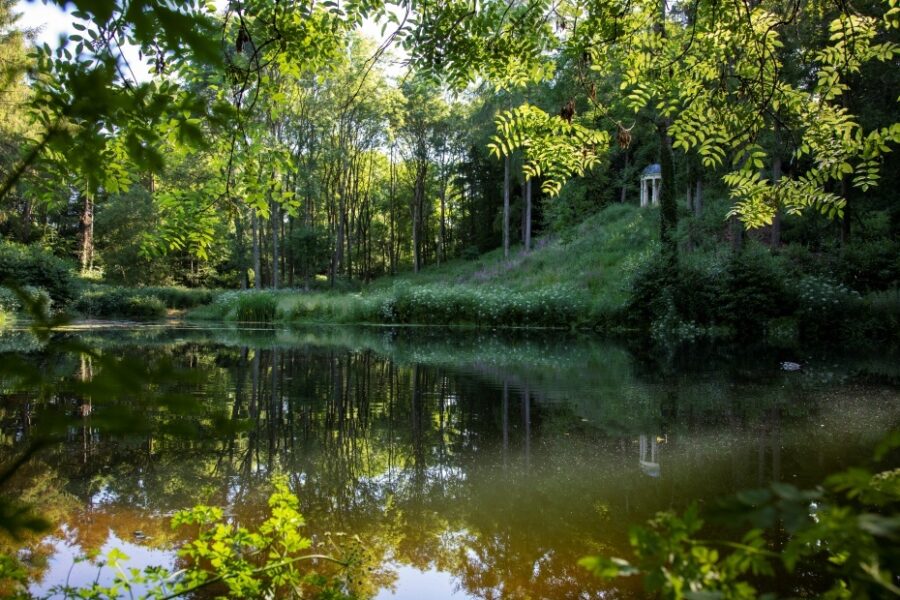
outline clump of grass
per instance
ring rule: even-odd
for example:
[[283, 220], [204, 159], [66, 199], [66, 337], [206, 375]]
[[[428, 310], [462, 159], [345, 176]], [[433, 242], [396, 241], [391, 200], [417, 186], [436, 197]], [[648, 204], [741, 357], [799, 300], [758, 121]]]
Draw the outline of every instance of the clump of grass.
[[239, 294], [237, 299], [235, 317], [237, 321], [246, 322], [273, 322], [276, 318], [278, 302], [277, 294], [264, 291], [254, 291]]
[[358, 294], [311, 293], [298, 295], [291, 299], [291, 303], [284, 312], [286, 319], [293, 322], [338, 323], [352, 323], [381, 322], [375, 315], [370, 299]]
[[274, 322], [283, 311], [279, 308], [279, 304], [287, 294], [283, 291], [263, 290], [245, 290], [224, 292], [217, 294], [211, 303], [190, 310], [187, 317], [193, 320], [213, 320], [251, 322]]

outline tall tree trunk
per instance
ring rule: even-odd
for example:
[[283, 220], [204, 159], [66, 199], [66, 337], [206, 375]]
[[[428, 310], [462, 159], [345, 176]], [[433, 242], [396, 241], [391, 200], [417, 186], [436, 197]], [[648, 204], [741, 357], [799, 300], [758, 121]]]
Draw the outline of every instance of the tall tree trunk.
[[442, 260], [446, 260], [446, 187], [447, 189], [446, 182], [442, 182], [440, 201], [440, 223], [438, 257], [438, 264], [440, 264]]
[[[294, 275], [296, 270], [296, 266], [294, 263], [295, 255], [294, 257], [295, 252], [288, 251], [284, 254], [287, 254], [287, 265], [288, 287], [294, 287]], [[288, 213], [288, 226], [287, 237], [283, 238], [288, 241], [294, 238], [294, 221], [297, 219], [290, 213]]]
[[412, 240], [413, 260], [414, 272], [419, 273], [420, 257], [420, 220], [418, 196], [418, 191], [414, 195], [414, 204], [412, 214]]
[[94, 207], [93, 196], [88, 185], [83, 195], [83, 203], [81, 221], [81, 239], [80, 259], [82, 273], [93, 270], [94, 250]]
[[[622, 185], [620, 191], [620, 203], [624, 204], [627, 200], [627, 181], [625, 177], [623, 177]], [[629, 154], [626, 148], [625, 155], [624, 172], [627, 173], [629, 165]]]
[[412, 221], [414, 272], [418, 273], [421, 264], [421, 245], [423, 212], [424, 206], [425, 186], [427, 174], [427, 161], [423, 160], [419, 160], [416, 169], [416, 174], [413, 199]]
[[345, 215], [346, 229], [346, 262], [346, 272], [348, 280], [353, 278], [354, 258], [353, 249], [354, 251], [354, 243], [353, 245], [355, 226], [355, 220], [352, 211], [348, 211], [348, 215]]
[[509, 232], [510, 204], [510, 156], [506, 155], [504, 162], [504, 180], [503, 203], [503, 221], [502, 225], [503, 235], [503, 244], [504, 260], [509, 258], [510, 239]]
[[252, 242], [253, 246], [254, 289], [258, 290], [262, 288], [261, 263], [260, 238], [259, 223], [259, 217], [255, 209], [251, 209]]
[[394, 171], [395, 167], [394, 162], [394, 146], [392, 145], [390, 150], [389, 181], [389, 242], [388, 249], [390, 274], [395, 276], [396, 272], [395, 230], [395, 180]]
[[525, 202], [525, 222], [524, 241], [525, 251], [530, 253], [531, 249], [532, 219], [532, 179], [530, 178], [526, 181]]
[[336, 217], [336, 233], [335, 250], [332, 269], [332, 287], [336, 277], [340, 272], [343, 266], [344, 260], [344, 255], [345, 219], [344, 220], [345, 208], [345, 201], [343, 197], [343, 189], [339, 199], [338, 210]]
[[[286, 278], [287, 258], [285, 248], [286, 241], [285, 234], [285, 222], [284, 223], [283, 213], [279, 220], [280, 230], [280, 245], [281, 249], [280, 258], [281, 258], [280, 265], [280, 280], [283, 286]], [[292, 277], [289, 277], [290, 281], [289, 285], [292, 284]]]
[[271, 286], [274, 290], [280, 288], [279, 268], [281, 260], [279, 238], [280, 230], [279, 221], [281, 220], [280, 213], [280, 206], [274, 199], [271, 203], [272, 248], [273, 255], [271, 269], [272, 273]]
[[241, 209], [237, 209], [234, 214], [234, 220], [237, 256], [237, 260], [239, 272], [240, 290], [246, 290], [249, 286], [247, 256], [244, 235], [244, 226]]

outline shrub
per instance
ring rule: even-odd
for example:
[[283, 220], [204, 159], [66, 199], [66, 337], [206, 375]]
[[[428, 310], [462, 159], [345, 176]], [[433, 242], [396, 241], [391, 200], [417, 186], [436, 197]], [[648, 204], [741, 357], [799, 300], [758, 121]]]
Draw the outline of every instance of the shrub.
[[681, 261], [675, 281], [672, 300], [677, 314], [683, 321], [704, 326], [712, 325], [723, 321], [722, 298], [725, 291], [726, 274], [726, 265], [715, 258], [704, 260], [689, 256]]
[[[0, 310], [4, 311], [11, 314], [21, 311], [25, 308], [20, 298], [13, 290], [6, 287], [0, 286]], [[49, 294], [46, 290], [30, 286], [26, 286], [20, 289], [32, 302], [36, 302], [46, 305], [49, 309], [52, 305], [52, 300]]]
[[836, 274], [843, 283], [859, 291], [871, 291], [884, 290], [896, 286], [900, 280], [900, 242], [882, 239], [869, 242], [854, 242], [843, 249], [835, 267]]
[[843, 284], [822, 277], [808, 276], [788, 286], [793, 302], [796, 307], [795, 314], [797, 318], [801, 336], [808, 338], [823, 338], [836, 337], [845, 333], [848, 319], [860, 310], [860, 295]]
[[22, 286], [31, 286], [46, 289], [56, 306], [64, 306], [73, 300], [76, 294], [76, 282], [72, 275], [69, 263], [36, 246], [27, 246], [6, 242], [0, 242], [0, 285], [7, 284]]
[[75, 303], [75, 309], [85, 315], [95, 317], [122, 317], [144, 319], [149, 319], [163, 317], [166, 313], [166, 306], [160, 299], [154, 296], [138, 293], [126, 288], [94, 288], [83, 293]]
[[857, 309], [848, 325], [847, 335], [861, 341], [870, 341], [874, 339], [900, 339], [900, 287], [895, 289], [871, 293], [866, 295], [858, 302]]
[[630, 285], [626, 310], [627, 319], [632, 325], [643, 328], [648, 327], [660, 316], [669, 311], [669, 307], [662, 297], [662, 291], [672, 287], [677, 278], [676, 274], [667, 266], [661, 257], [657, 256], [642, 265], [637, 266]]
[[660, 341], [668, 339], [687, 340], [705, 334], [746, 336], [764, 332], [770, 320], [789, 313], [790, 306], [784, 288], [785, 274], [780, 262], [763, 247], [750, 245], [741, 252], [733, 255], [725, 262], [713, 255], [685, 256], [677, 266], [669, 266], [660, 255], [647, 262], [637, 270], [631, 283], [626, 316], [631, 325], [650, 331], [654, 338]]
[[460, 256], [464, 260], [470, 261], [478, 259], [481, 254], [478, 247], [474, 245], [467, 245], [462, 251]]
[[735, 254], [730, 261], [724, 274], [725, 284], [720, 300], [723, 323], [732, 326], [741, 337], [764, 332], [768, 322], [772, 319], [789, 313], [790, 307], [784, 285], [786, 279], [784, 270], [767, 249], [757, 244], [749, 244], [740, 252]]

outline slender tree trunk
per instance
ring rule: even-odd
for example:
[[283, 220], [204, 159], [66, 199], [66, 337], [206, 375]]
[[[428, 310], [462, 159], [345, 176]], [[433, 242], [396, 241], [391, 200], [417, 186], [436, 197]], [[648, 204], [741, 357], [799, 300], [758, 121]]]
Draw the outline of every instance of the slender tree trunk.
[[259, 225], [259, 217], [255, 210], [251, 209], [252, 242], [253, 248], [254, 289], [258, 290], [262, 288], [261, 263], [260, 238]]
[[504, 180], [503, 203], [503, 221], [502, 225], [503, 233], [503, 245], [504, 259], [509, 259], [510, 239], [509, 225], [510, 213], [510, 156], [506, 155], [504, 162]]
[[414, 272], [418, 273], [421, 264], [421, 252], [422, 224], [424, 204], [425, 188], [427, 173], [427, 161], [423, 160], [419, 160], [416, 169], [416, 176], [414, 190], [412, 216], [413, 252]]
[[239, 209], [235, 211], [234, 217], [235, 235], [236, 241], [237, 259], [239, 274], [240, 289], [245, 290], [249, 287], [247, 257], [244, 235], [244, 225], [242, 215], [242, 211]]
[[526, 182], [525, 201], [525, 220], [524, 243], [526, 252], [531, 252], [532, 218], [532, 179], [529, 178]]
[[[620, 191], [620, 203], [624, 204], [627, 200], [627, 180], [623, 177], [622, 185]], [[627, 173], [629, 165], [629, 154], [626, 148], [625, 155], [624, 172]]]
[[81, 220], [81, 241], [80, 260], [82, 272], [87, 272], [93, 270], [94, 250], [94, 207], [93, 196], [88, 186], [86, 186], [83, 198], [83, 204]]
[[285, 234], [285, 225], [282, 212], [279, 222], [280, 228], [280, 246], [281, 250], [280, 255], [280, 281], [283, 286], [286, 278], [287, 258], [285, 248], [286, 241]]
[[345, 219], [344, 220], [345, 206], [345, 201], [343, 197], [343, 189], [339, 200], [338, 211], [336, 217], [336, 232], [335, 251], [332, 270], [332, 287], [336, 277], [340, 272], [343, 266], [344, 260], [344, 255]]
[[442, 181], [442, 186], [440, 200], [440, 221], [438, 257], [438, 265], [446, 258], [446, 183]]
[[390, 152], [389, 179], [389, 243], [388, 248], [390, 273], [393, 277], [396, 273], [395, 230], [395, 180], [394, 171], [395, 167], [394, 162], [394, 147], [392, 144]]
[[279, 268], [281, 260], [280, 253], [279, 235], [280, 231], [279, 221], [281, 220], [280, 211], [280, 206], [273, 200], [271, 204], [272, 245], [273, 256], [272, 263], [272, 274], [271, 285], [274, 290], [280, 288]]
[[418, 191], [416, 191], [414, 195], [412, 218], [412, 240], [413, 260], [414, 272], [419, 273], [420, 257], [420, 219], [418, 195]]
[[[288, 251], [287, 254], [287, 265], [286, 265], [288, 281], [288, 286], [292, 288], [294, 287], [295, 273], [295, 252]], [[295, 225], [295, 217], [289, 213], [288, 220], [288, 227], [287, 236], [283, 239], [288, 241], [292, 239]]]

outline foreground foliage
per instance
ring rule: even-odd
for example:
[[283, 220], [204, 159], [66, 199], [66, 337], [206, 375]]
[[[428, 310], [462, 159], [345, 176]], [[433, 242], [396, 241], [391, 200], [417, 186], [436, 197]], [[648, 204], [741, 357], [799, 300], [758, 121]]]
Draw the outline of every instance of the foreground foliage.
[[[201, 505], [176, 513], [171, 520], [172, 528], [196, 532], [178, 549], [178, 556], [187, 567], [174, 572], [159, 565], [138, 569], [128, 566], [129, 557], [115, 548], [99, 561], [97, 582], [89, 587], [56, 586], [50, 591], [53, 596], [85, 600], [115, 599], [125, 597], [148, 599], [167, 599], [188, 596], [204, 588], [214, 590], [218, 597], [239, 598], [303, 597], [337, 599], [352, 599], [352, 572], [357, 555], [362, 551], [358, 546], [350, 547], [344, 559], [317, 553], [313, 540], [302, 535], [301, 530], [305, 524], [297, 497], [291, 493], [285, 480], [276, 478], [273, 493], [268, 500], [270, 515], [256, 527], [247, 527], [226, 516], [221, 508]], [[27, 572], [14, 557], [4, 556], [0, 558], [0, 588], [7, 597], [29, 598]], [[101, 573], [108, 569], [114, 573], [111, 583], [99, 583]], [[341, 567], [341, 571], [322, 567], [323, 563]], [[336, 550], [337, 546], [329, 546], [328, 551]]]
[[[875, 472], [858, 467], [830, 476], [819, 488], [804, 490], [786, 483], [773, 483], [770, 488], [740, 492], [713, 515], [719, 522], [740, 523], [750, 527], [737, 541], [712, 541], [696, 504], [680, 514], [672, 512], [660, 513], [645, 525], [632, 527], [629, 538], [635, 557], [634, 561], [600, 556], [585, 557], [579, 563], [601, 578], [641, 577], [646, 591], [658, 597], [687, 600], [773, 598], [814, 595], [831, 599], [858, 599], [896, 597], [900, 592], [896, 579], [900, 569], [900, 469]], [[778, 584], [779, 573], [808, 574], [802, 589], [784, 590]], [[878, 461], [900, 444], [900, 434], [894, 432], [876, 451]]]

